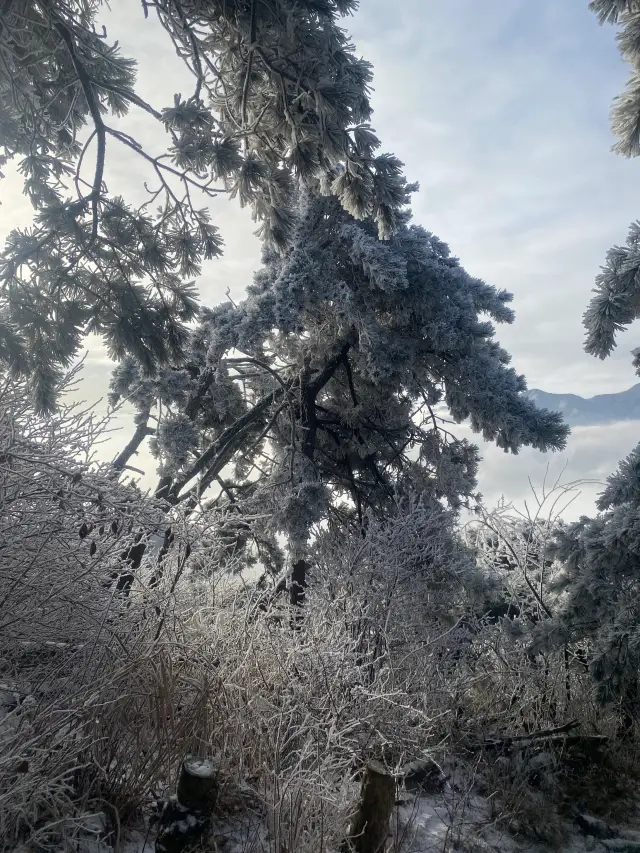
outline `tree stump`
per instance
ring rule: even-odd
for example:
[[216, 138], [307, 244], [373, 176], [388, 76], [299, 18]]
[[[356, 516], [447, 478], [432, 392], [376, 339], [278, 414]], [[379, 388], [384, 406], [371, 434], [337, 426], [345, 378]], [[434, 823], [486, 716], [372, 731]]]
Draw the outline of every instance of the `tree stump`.
[[218, 793], [218, 777], [219, 769], [217, 764], [213, 760], [190, 758], [186, 758], [183, 763], [178, 783], [177, 792], [178, 801], [192, 812], [199, 814], [210, 814], [214, 808]]
[[189, 848], [209, 829], [211, 816], [218, 795], [218, 765], [213, 760], [190, 758], [184, 758], [177, 787], [177, 797], [173, 797], [166, 805], [161, 816], [159, 829], [156, 841], [156, 853], [181, 853]]
[[342, 846], [342, 853], [383, 853], [388, 840], [390, 820], [395, 801], [396, 781], [379, 762], [372, 761], [366, 766], [362, 785], [360, 802], [351, 823], [347, 838]]

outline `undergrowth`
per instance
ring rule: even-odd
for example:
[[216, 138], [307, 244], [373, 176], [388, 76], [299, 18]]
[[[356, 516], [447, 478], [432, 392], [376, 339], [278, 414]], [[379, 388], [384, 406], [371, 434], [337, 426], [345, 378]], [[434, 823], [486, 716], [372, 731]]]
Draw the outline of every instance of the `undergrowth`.
[[[0, 405], [0, 747], [0, 834], [4, 850], [76, 851], [80, 839], [102, 834], [102, 841], [118, 849], [129, 827], [144, 824], [174, 788], [184, 754], [217, 757], [222, 772], [216, 826], [238, 813], [253, 814], [245, 845], [265, 844], [276, 853], [318, 853], [340, 849], [359, 793], [361, 771], [374, 758], [400, 777], [407, 762], [436, 757], [448, 770], [447, 788], [439, 796], [450, 821], [445, 845], [481, 823], [558, 846], [564, 837], [563, 820], [576, 803], [611, 818], [633, 808], [632, 798], [623, 796], [638, 778], [637, 748], [616, 745], [616, 715], [597, 706], [591, 681], [574, 649], [533, 656], [524, 622], [532, 602], [517, 565], [506, 583], [487, 562], [478, 569], [466, 544], [441, 536], [442, 514], [418, 500], [401, 504], [382, 521], [371, 518], [365, 537], [317, 531], [303, 609], [256, 586], [229, 548], [213, 549], [209, 543], [224, 539], [225, 518], [219, 513], [170, 514], [172, 536], [168, 547], [166, 510], [92, 459], [89, 449], [104, 429], [90, 412], [71, 405], [47, 423], [33, 422], [18, 393]], [[595, 760], [536, 739], [538, 733], [576, 719], [575, 734], [611, 736]], [[519, 607], [519, 618], [487, 618], [487, 607], [506, 591]], [[532, 748], [499, 750], [494, 742], [504, 736], [531, 737]], [[527, 551], [525, 569], [532, 577], [540, 568], [540, 551]], [[510, 530], [493, 518], [490, 529], [506, 537]]]

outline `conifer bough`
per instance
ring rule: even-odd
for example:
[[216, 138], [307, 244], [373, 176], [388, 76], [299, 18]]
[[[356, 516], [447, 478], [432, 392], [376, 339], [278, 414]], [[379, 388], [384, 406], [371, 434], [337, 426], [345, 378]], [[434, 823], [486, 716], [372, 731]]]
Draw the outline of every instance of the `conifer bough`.
[[[369, 125], [371, 66], [356, 56], [338, 20], [357, 6], [352, 0], [166, 0], [140, 4], [141, 19], [155, 13], [167, 33], [168, 40], [193, 73], [193, 89], [187, 96], [176, 95], [172, 106], [148, 104], [135, 92], [136, 60], [124, 57], [101, 23], [101, 0], [2, 0], [0, 7], [0, 168], [10, 162], [18, 168], [34, 210], [33, 226], [12, 231], [0, 256], [0, 359], [15, 372], [28, 373], [38, 411], [50, 411], [55, 404], [55, 386], [88, 332], [101, 334], [113, 359], [133, 355], [148, 372], [183, 355], [188, 324], [198, 313], [193, 281], [205, 260], [221, 254], [222, 240], [206, 209], [195, 204], [222, 191], [251, 207], [263, 239], [283, 251], [290, 242], [296, 179], [336, 195], [351, 214], [376, 220], [380, 238], [388, 238], [394, 229], [396, 212], [403, 202], [405, 181], [397, 158], [378, 152], [379, 142]], [[141, 160], [150, 198], [141, 206], [109, 193], [104, 171], [121, 146]], [[156, 119], [166, 134], [166, 152], [156, 157], [114, 124], [115, 117], [140, 109]]]
[[262, 266], [243, 301], [203, 310], [190, 338], [188, 358], [181, 364], [160, 369], [148, 378], [132, 358], [124, 359], [113, 373], [112, 402], [125, 399], [136, 407], [138, 428], [126, 452], [132, 456], [152, 428], [151, 450], [158, 460], [161, 477], [157, 494], [172, 505], [214, 497], [211, 507], [251, 521], [240, 533], [246, 545], [248, 530], [275, 548], [281, 533], [291, 553], [304, 557], [311, 528], [328, 520], [361, 531], [369, 516], [386, 517], [401, 496], [414, 494], [435, 508], [442, 500], [455, 510], [473, 501], [479, 455], [476, 446], [452, 433], [439, 405], [444, 404], [456, 422], [469, 418], [473, 430], [513, 454], [526, 445], [542, 451], [562, 449], [568, 431], [558, 413], [541, 410], [527, 397], [525, 380], [509, 365], [510, 357], [495, 340], [495, 323], [511, 322], [510, 295], [468, 275], [441, 240], [412, 223], [409, 210], [398, 211], [396, 232], [389, 241], [379, 241], [373, 221], [356, 221], [334, 198], [302, 193], [298, 198], [292, 242], [286, 253], [265, 249]]

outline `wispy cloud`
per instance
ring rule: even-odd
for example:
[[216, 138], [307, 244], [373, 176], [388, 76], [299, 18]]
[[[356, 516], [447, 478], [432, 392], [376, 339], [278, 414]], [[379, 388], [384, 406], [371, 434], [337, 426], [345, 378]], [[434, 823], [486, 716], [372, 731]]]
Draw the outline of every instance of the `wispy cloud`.
[[532, 485], [540, 496], [546, 483], [547, 488], [558, 480], [561, 484], [578, 483], [576, 497], [566, 513], [566, 518], [576, 518], [581, 514], [594, 515], [596, 497], [603, 491], [606, 479], [617, 468], [619, 461], [631, 452], [638, 442], [640, 423], [635, 420], [604, 425], [573, 428], [565, 452], [554, 454], [542, 454], [525, 447], [518, 455], [506, 454], [494, 446], [478, 440], [467, 427], [456, 427], [456, 433], [479, 443], [482, 457], [479, 473], [479, 489], [487, 506], [495, 506], [502, 497], [522, 510], [525, 500], [531, 507], [535, 502]]
[[409, 0], [396, 5], [370, 0], [351, 24], [355, 42], [375, 66], [375, 124], [386, 144], [404, 158], [410, 178], [419, 180], [423, 189], [413, 203], [417, 219], [448, 242], [469, 271], [515, 293], [516, 324], [500, 331], [501, 340], [514, 355], [514, 362], [535, 387], [588, 394], [625, 388], [635, 380], [628, 358], [633, 332], [620, 348], [620, 356], [602, 364], [582, 353], [582, 316], [594, 278], [609, 246], [623, 239], [629, 222], [640, 214], [638, 164], [612, 155], [608, 116], [611, 99], [623, 86], [627, 70], [618, 58], [613, 29], [600, 27], [583, 3], [536, 2], [452, 0], [446, 4]]

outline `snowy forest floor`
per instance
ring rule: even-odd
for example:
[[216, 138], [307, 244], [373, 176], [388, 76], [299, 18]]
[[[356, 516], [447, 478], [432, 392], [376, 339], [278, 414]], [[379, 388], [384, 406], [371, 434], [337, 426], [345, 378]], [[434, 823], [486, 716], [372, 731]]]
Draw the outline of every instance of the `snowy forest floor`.
[[[520, 820], [497, 808], [491, 794], [478, 792], [486, 789], [484, 778], [474, 776], [469, 768], [445, 767], [446, 781], [438, 792], [399, 788], [390, 824], [387, 853], [547, 853], [551, 850], [561, 853], [633, 853], [640, 850], [640, 808], [630, 809], [627, 802], [624, 822], [608, 821], [582, 810], [583, 803], [577, 802], [566, 817], [558, 819], [548, 793], [533, 797], [518, 810]], [[268, 822], [258, 805], [248, 806], [249, 798], [242, 807], [237, 801], [228, 814], [218, 813], [205, 840], [193, 849], [223, 853], [272, 853], [292, 850], [284, 838], [269, 830]], [[156, 853], [154, 817], [134, 828], [120, 830], [117, 847], [119, 853]], [[78, 853], [113, 853], [113, 844], [98, 840], [105, 833], [106, 815], [97, 813], [93, 828], [89, 825], [77, 848]], [[16, 853], [27, 853], [27, 848], [18, 848]]]
[[[505, 828], [493, 816], [490, 801], [478, 795], [457, 798], [449, 792], [436, 795], [410, 794], [399, 795], [390, 826], [388, 853], [547, 853], [551, 850], [563, 853], [633, 853], [640, 850], [640, 813], [625, 826], [611, 824], [586, 814], [579, 814], [574, 821], [568, 819], [553, 829], [557, 836], [555, 842], [543, 842], [521, 837]], [[209, 837], [198, 850], [224, 853], [273, 853], [275, 846], [263, 820], [256, 813], [249, 812], [230, 818], [218, 819], [214, 824]], [[120, 853], [155, 853], [155, 832], [147, 826], [123, 831], [119, 847]], [[79, 853], [112, 853], [113, 846], [88, 837], [79, 846]], [[103, 829], [103, 815], [96, 815], [96, 834]], [[542, 808], [540, 814], [540, 830], [543, 835], [545, 816]]]

